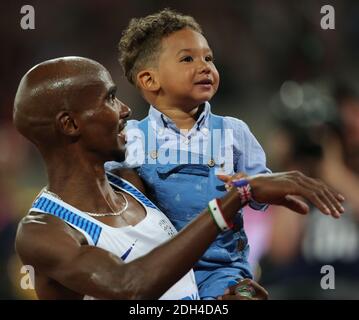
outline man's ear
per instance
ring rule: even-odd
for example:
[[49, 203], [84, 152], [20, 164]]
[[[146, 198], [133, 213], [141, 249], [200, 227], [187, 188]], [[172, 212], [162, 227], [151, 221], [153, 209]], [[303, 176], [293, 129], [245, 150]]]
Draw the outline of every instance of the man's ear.
[[152, 69], [147, 69], [142, 71], [141, 71], [137, 74], [136, 78], [137, 82], [137, 86], [141, 89], [145, 91], [150, 91], [154, 92], [159, 90], [160, 88], [160, 84], [158, 80], [158, 76], [156, 71]]
[[76, 121], [71, 115], [68, 111], [60, 111], [56, 116], [56, 125], [59, 130], [65, 135], [73, 137], [76, 137], [80, 135], [80, 133], [78, 125]]

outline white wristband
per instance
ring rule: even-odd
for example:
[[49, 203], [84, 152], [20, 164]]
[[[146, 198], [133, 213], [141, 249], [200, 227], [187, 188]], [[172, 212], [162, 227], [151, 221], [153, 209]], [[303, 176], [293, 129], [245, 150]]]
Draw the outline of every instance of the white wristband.
[[213, 219], [218, 227], [221, 231], [226, 231], [230, 229], [230, 227], [226, 221], [225, 220], [221, 211], [220, 207], [219, 207], [217, 199], [212, 199], [208, 204], [209, 210], [211, 214]]

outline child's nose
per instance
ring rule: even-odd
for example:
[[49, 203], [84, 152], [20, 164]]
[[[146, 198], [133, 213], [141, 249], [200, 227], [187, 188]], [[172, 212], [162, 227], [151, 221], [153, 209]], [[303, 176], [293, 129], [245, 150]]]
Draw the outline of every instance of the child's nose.
[[201, 73], [210, 73], [211, 69], [209, 63], [206, 61], [201, 61], [199, 67], [200, 74]]

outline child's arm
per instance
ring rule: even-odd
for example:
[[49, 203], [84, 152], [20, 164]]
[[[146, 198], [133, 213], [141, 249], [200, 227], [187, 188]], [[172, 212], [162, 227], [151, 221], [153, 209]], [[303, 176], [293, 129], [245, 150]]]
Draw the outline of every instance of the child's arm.
[[[234, 139], [233, 144], [233, 152], [234, 166], [233, 168], [235, 173], [242, 172], [248, 175], [271, 173], [271, 170], [266, 165], [266, 156], [264, 150], [250, 130], [246, 123], [238, 119], [233, 118], [229, 118], [229, 125], [233, 130]], [[256, 210], [260, 210], [264, 211], [268, 206], [265, 204], [256, 202], [254, 200], [249, 203], [250, 207]]]

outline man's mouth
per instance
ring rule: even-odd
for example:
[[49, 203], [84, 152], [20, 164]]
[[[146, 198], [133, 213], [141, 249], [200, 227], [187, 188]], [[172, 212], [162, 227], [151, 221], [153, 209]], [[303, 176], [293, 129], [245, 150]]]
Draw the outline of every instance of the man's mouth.
[[125, 122], [123, 122], [123, 124], [119, 126], [119, 132], [118, 136], [122, 138], [125, 142], [127, 142], [126, 138], [126, 134], [125, 131], [127, 123]]
[[126, 128], [127, 124], [127, 120], [125, 120], [121, 119], [118, 124], [118, 131], [120, 132], [124, 130]]

